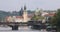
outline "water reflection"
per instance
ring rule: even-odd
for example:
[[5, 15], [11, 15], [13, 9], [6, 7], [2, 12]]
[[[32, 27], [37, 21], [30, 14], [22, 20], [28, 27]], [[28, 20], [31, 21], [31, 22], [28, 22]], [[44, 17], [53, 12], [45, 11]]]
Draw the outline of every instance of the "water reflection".
[[44, 30], [34, 30], [30, 28], [27, 26], [23, 26], [19, 27], [19, 30], [15, 31], [17, 30], [13, 31], [12, 31], [10, 27], [0, 27], [0, 32], [48, 32], [46, 30], [42, 31]]

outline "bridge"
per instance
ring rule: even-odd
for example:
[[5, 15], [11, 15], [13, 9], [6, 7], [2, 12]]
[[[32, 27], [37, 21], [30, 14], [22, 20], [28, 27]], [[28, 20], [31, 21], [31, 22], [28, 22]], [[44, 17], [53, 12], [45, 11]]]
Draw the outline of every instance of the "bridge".
[[14, 30], [18, 30], [18, 27], [23, 25], [27, 25], [27, 23], [17, 22], [0, 22], [0, 25], [6, 25], [13, 28], [11, 29]]
[[18, 30], [18, 27], [23, 25], [24, 27], [24, 25], [27, 26], [40, 26], [42, 24], [41, 21], [27, 21], [29, 22], [24, 23], [26, 22], [0, 22], [0, 25], [6, 25], [13, 28], [11, 29], [13, 30]]

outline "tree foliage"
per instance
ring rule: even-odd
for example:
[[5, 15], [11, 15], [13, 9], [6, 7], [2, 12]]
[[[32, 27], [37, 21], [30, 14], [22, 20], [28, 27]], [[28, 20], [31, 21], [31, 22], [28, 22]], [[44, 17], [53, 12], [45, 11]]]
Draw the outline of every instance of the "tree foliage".
[[57, 24], [58, 29], [60, 26], [60, 10], [59, 8], [56, 16]]
[[53, 16], [52, 19], [51, 23], [52, 25], [56, 25], [58, 29], [60, 26], [60, 9], [58, 9], [55, 15], [54, 14], [54, 18]]
[[56, 25], [57, 23], [56, 13], [51, 19], [51, 23], [52, 25]]
[[43, 20], [45, 18], [42, 16], [34, 15], [31, 20]]

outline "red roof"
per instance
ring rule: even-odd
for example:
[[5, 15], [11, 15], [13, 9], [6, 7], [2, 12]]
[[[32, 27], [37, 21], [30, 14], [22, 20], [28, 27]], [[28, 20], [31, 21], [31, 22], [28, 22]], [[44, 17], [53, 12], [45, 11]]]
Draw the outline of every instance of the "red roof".
[[16, 18], [23, 18], [23, 16], [16, 16]]
[[56, 14], [54, 13], [50, 13], [45, 15], [43, 16], [54, 16]]

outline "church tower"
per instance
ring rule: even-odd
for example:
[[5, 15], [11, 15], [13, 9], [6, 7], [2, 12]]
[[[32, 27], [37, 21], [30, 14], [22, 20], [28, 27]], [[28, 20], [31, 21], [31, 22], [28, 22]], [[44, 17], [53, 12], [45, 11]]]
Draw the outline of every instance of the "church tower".
[[23, 18], [24, 18], [24, 22], [27, 22], [28, 21], [28, 17], [26, 9], [26, 4], [24, 7]]
[[21, 8], [20, 12], [19, 10], [19, 15], [22, 16], [23, 16], [23, 8]]

